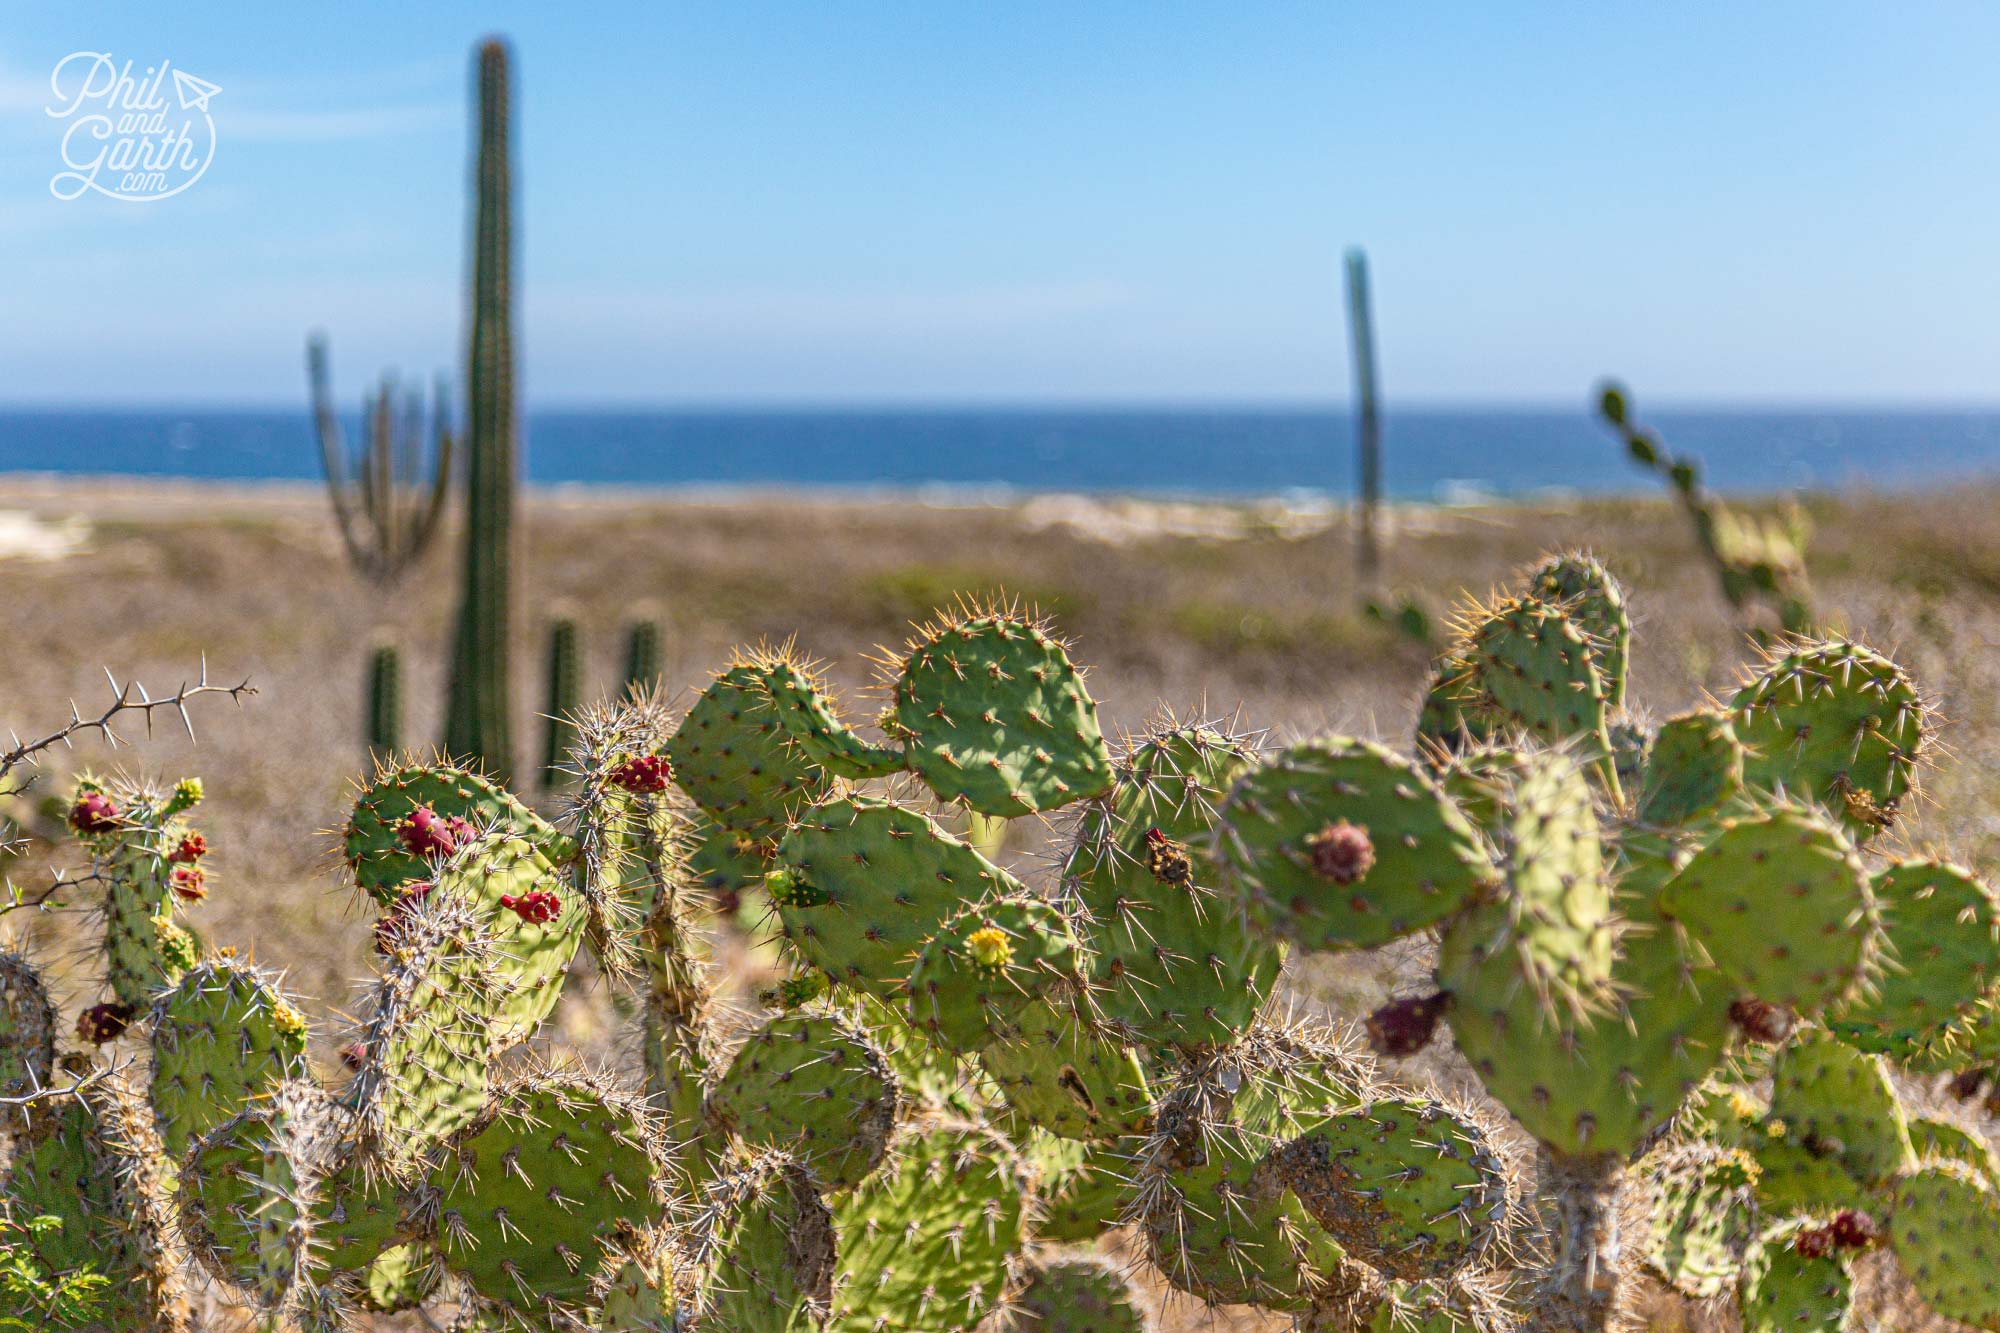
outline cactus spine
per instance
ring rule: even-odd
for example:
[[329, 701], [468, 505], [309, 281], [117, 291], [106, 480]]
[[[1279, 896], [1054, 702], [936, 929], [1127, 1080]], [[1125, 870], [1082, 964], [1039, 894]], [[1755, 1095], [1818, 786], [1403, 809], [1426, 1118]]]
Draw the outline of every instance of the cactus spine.
[[513, 771], [510, 720], [511, 597], [516, 434], [512, 333], [511, 56], [506, 43], [492, 38], [478, 52], [479, 138], [475, 168], [476, 202], [473, 235], [473, 284], [467, 378], [469, 398], [467, 508], [460, 605], [450, 668], [444, 749], [506, 782]]

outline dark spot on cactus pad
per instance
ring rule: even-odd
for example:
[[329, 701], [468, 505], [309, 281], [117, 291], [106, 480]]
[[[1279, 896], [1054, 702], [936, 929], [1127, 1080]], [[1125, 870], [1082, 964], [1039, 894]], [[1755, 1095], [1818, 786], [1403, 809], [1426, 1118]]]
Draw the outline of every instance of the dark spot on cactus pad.
[[612, 783], [634, 793], [652, 794], [664, 791], [674, 776], [670, 760], [664, 753], [630, 757], [618, 764], [610, 771], [609, 778]]
[[524, 921], [534, 924], [545, 924], [554, 920], [561, 912], [560, 898], [554, 893], [542, 890], [532, 890], [519, 896], [501, 895], [498, 901], [502, 907], [512, 911]]
[[87, 1043], [100, 1045], [115, 1040], [125, 1032], [137, 1010], [132, 1006], [111, 1001], [89, 1007], [78, 1016], [77, 1029], [79, 1039]]
[[1171, 839], [1160, 828], [1149, 828], [1144, 836], [1146, 870], [1159, 882], [1176, 886], [1185, 886], [1192, 881], [1192, 861], [1186, 846]]
[[1375, 851], [1366, 828], [1343, 819], [1330, 824], [1308, 837], [1306, 841], [1314, 873], [1337, 884], [1352, 884], [1363, 878], [1374, 865]]
[[114, 802], [102, 792], [87, 791], [80, 794], [68, 816], [69, 825], [78, 832], [87, 834], [107, 832], [116, 827], [121, 814]]
[[1732, 1003], [1728, 1012], [1729, 1020], [1750, 1040], [1771, 1044], [1781, 1043], [1789, 1037], [1797, 1024], [1797, 1017], [1788, 1007], [1752, 997], [1742, 997]]
[[1368, 1017], [1365, 1024], [1371, 1046], [1380, 1055], [1399, 1058], [1415, 1054], [1428, 1044], [1451, 998], [1448, 992], [1441, 991], [1428, 996], [1407, 997], [1384, 1004]]

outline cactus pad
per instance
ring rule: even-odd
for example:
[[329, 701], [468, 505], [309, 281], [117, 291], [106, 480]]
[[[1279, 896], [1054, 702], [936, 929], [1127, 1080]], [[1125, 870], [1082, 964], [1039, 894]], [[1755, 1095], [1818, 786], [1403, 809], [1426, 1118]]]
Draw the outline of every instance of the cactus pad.
[[742, 663], [717, 676], [694, 703], [666, 747], [679, 786], [720, 828], [768, 843], [777, 841], [792, 820], [827, 791], [829, 778], [791, 739], [771, 703], [758, 668]]
[[1683, 1295], [1698, 1300], [1711, 1298], [1736, 1288], [1746, 1255], [1755, 1239], [1756, 1212], [1752, 1190], [1759, 1168], [1747, 1152], [1697, 1142], [1658, 1151], [1647, 1159], [1640, 1172], [1651, 1190], [1650, 1206], [1643, 1212], [1642, 1257], [1651, 1269]]
[[1013, 1035], [988, 1045], [978, 1054], [979, 1065], [996, 1086], [1015, 1125], [1033, 1126], [1065, 1138], [1096, 1141], [1149, 1129], [1151, 1110], [1144, 1068], [1132, 1050], [1098, 1034], [1075, 1013], [1038, 1002], [1019, 1014]]
[[832, 1190], [855, 1185], [880, 1164], [898, 1115], [901, 1093], [885, 1056], [863, 1028], [843, 1016], [820, 1008], [773, 1017], [751, 1034], [707, 1097], [707, 1118], [752, 1146], [782, 1150], [799, 1160]]
[[1041, 1174], [1037, 1190], [1042, 1203], [1042, 1218], [1036, 1229], [1037, 1240], [1084, 1245], [1119, 1225], [1127, 1200], [1137, 1140], [1123, 1139], [1087, 1143], [1037, 1130], [1022, 1139], [1023, 1150]]
[[[37, 969], [22, 955], [0, 948], [0, 1098], [19, 1097], [48, 1086], [55, 1062], [55, 1015]], [[32, 1129], [33, 1121], [21, 1108], [0, 1105], [0, 1138]]]
[[496, 783], [473, 771], [449, 764], [383, 767], [358, 795], [343, 835], [343, 850], [358, 886], [382, 905], [395, 904], [404, 886], [433, 878], [437, 863], [470, 837], [501, 830], [524, 840], [553, 862], [566, 863], [577, 853], [573, 842]]
[[961, 908], [995, 894], [1025, 892], [1018, 882], [920, 812], [875, 798], [857, 795], [835, 798], [805, 813], [781, 844], [776, 867], [767, 880], [781, 934], [802, 957], [838, 982], [884, 1000], [897, 1000], [904, 992], [911, 961], [942, 924]]
[[1779, 1053], [1774, 1067], [1770, 1115], [1786, 1124], [1789, 1137], [1810, 1149], [1829, 1151], [1849, 1175], [1866, 1184], [1883, 1183], [1913, 1161], [1907, 1119], [1881, 1058], [1854, 1050], [1820, 1028], [1802, 1029]]
[[799, 661], [788, 653], [757, 655], [753, 661], [769, 701], [786, 733], [811, 761], [830, 773], [850, 779], [884, 778], [903, 769], [905, 756], [897, 749], [872, 745], [862, 740], [839, 716], [820, 675], [811, 663]]
[[153, 1055], [150, 1096], [158, 1129], [169, 1154], [178, 1161], [194, 1138], [204, 1135], [277, 1086], [306, 1074], [307, 1022], [280, 988], [277, 979], [246, 963], [219, 956], [191, 970], [155, 1000], [150, 1021]]
[[1622, 588], [1600, 561], [1585, 553], [1577, 552], [1548, 558], [1527, 577], [1527, 590], [1546, 605], [1561, 606], [1591, 643], [1604, 681], [1609, 705], [1613, 709], [1623, 708], [1632, 628]]
[[1737, 734], [1749, 750], [1745, 778], [1753, 786], [1821, 804], [1838, 813], [1852, 836], [1863, 841], [1893, 822], [1905, 797], [1913, 790], [1930, 740], [1930, 711], [1905, 673], [1894, 662], [1856, 643], [1832, 640], [1797, 644], [1773, 656], [1729, 701]]
[[1796, 1222], [1768, 1230], [1747, 1260], [1741, 1284], [1741, 1308], [1744, 1333], [1794, 1333], [1807, 1329], [1825, 1333], [1839, 1333], [1853, 1326], [1853, 1281], [1837, 1256], [1803, 1254], [1795, 1242], [1802, 1228]]
[[996, 611], [939, 621], [913, 640], [890, 688], [893, 703], [883, 722], [905, 746], [909, 764], [941, 799], [961, 801], [981, 814], [1008, 818], [1052, 809], [1108, 791], [1114, 775], [1093, 702], [1063, 646], [1039, 625], [1014, 615]]
[[1932, 860], [1896, 862], [1877, 872], [1871, 881], [1885, 930], [1885, 965], [1868, 990], [1840, 1011], [1828, 1024], [1842, 1039], [1863, 1049], [1898, 1057], [1927, 1048], [1946, 1036], [1948, 1027], [1967, 1015], [2000, 979], [2000, 907], [1989, 890], [1963, 869]]
[[394, 1245], [382, 1250], [366, 1269], [358, 1294], [364, 1308], [381, 1313], [396, 1313], [416, 1308], [438, 1288], [441, 1274], [434, 1249], [427, 1244], [413, 1242]]
[[1254, 918], [1305, 948], [1333, 950], [1376, 946], [1437, 923], [1499, 877], [1472, 826], [1423, 770], [1377, 745], [1343, 737], [1295, 744], [1234, 782], [1219, 809], [1214, 856]]
[[959, 911], [925, 944], [909, 974], [907, 1005], [910, 1023], [947, 1050], [966, 1055], [1010, 1036], [1017, 1028], [1022, 1012], [1042, 1001], [1058, 1008], [1073, 1007], [1083, 996], [1089, 957], [1068, 920], [1056, 906], [1037, 897], [1008, 895], [983, 901]]
[[700, 1212], [686, 1227], [692, 1239], [685, 1245], [704, 1291], [702, 1325], [742, 1333], [785, 1333], [818, 1328], [825, 1317], [836, 1266], [834, 1221], [807, 1172], [779, 1153], [767, 1153], [710, 1184]]
[[891, 1153], [891, 1165], [833, 1203], [839, 1253], [828, 1333], [968, 1333], [1002, 1304], [1011, 1261], [1025, 1240], [1028, 1202], [1022, 1168], [1010, 1145], [997, 1135], [962, 1122], [932, 1117], [909, 1125]]
[[1897, 1180], [1888, 1231], [1900, 1265], [1914, 1287], [1938, 1314], [1985, 1329], [2000, 1324], [2000, 1225], [2000, 1205], [1993, 1184], [1972, 1167], [1957, 1161], [1932, 1161]]
[[1470, 668], [1471, 682], [1491, 711], [1548, 742], [1580, 741], [1601, 757], [1598, 770], [1613, 794], [1619, 791], [1610, 756], [1613, 748], [1610, 732], [1613, 685], [1604, 668], [1603, 646], [1558, 606], [1529, 597], [1505, 599], [1491, 606], [1475, 608], [1465, 615], [1460, 653]]
[[1022, 1333], [1149, 1333], [1149, 1326], [1131, 1283], [1112, 1261], [1099, 1255], [1041, 1252], [1027, 1263], [1013, 1306], [1013, 1328]]
[[1697, 710], [1663, 722], [1654, 737], [1638, 791], [1636, 815], [1642, 823], [1680, 827], [1711, 814], [1736, 795], [1744, 785], [1745, 752], [1727, 715]]
[[1268, 998], [1282, 964], [1282, 946], [1254, 929], [1214, 887], [1211, 863], [1193, 850], [1206, 845], [1224, 789], [1251, 759], [1250, 745], [1209, 727], [1168, 722], [1116, 761], [1117, 785], [1107, 800], [1085, 809], [1063, 871], [1064, 882], [1091, 919], [1098, 1018], [1131, 1042], [1198, 1050], [1226, 1043], [1250, 1026]]
[[1834, 823], [1807, 809], [1779, 807], [1767, 813], [1722, 822], [1721, 832], [1700, 849], [1660, 892], [1660, 906], [1666, 914], [1683, 923], [1740, 991], [1808, 1015], [1852, 992], [1874, 958], [1879, 930], [1875, 898], [1849, 840]]

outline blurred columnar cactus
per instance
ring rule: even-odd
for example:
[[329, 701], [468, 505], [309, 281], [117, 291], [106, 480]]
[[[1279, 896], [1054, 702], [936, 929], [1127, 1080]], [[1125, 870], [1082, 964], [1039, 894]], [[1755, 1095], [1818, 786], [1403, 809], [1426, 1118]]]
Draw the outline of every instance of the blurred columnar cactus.
[[[195, 789], [85, 780], [71, 806], [104, 909], [105, 996], [64, 1053], [32, 962], [1, 958], [0, 1073], [13, 1160], [1, 1222], [33, 1246], [5, 1313], [57, 1327], [183, 1329], [193, 1268], [269, 1326], [331, 1331], [360, 1312], [452, 1303], [483, 1328], [745, 1330], [1144, 1329], [1131, 1289], [1078, 1251], [1121, 1224], [1150, 1272], [1200, 1302], [1265, 1306], [1312, 1330], [1620, 1328], [1642, 1269], [1699, 1300], [1734, 1299], [1748, 1329], [1854, 1325], [1857, 1256], [1880, 1249], [1939, 1314], [2000, 1329], [1991, 1276], [2000, 1227], [2000, 1165], [1974, 1123], [1904, 1101], [1913, 1079], [1941, 1075], [1975, 1096], [2000, 1054], [2000, 903], [1973, 873], [1894, 838], [1934, 749], [1929, 704], [1892, 660], [1847, 640], [1776, 644], [1727, 699], [1651, 726], [1627, 712], [1628, 604], [1603, 564], [1568, 553], [1459, 617], [1412, 752], [1332, 734], [1273, 748], [1222, 723], [1170, 716], [1114, 747], [1067, 645], [1010, 607], [944, 613], [887, 663], [880, 740], [851, 728], [811, 665], [789, 652], [745, 652], [680, 712], [644, 693], [577, 712], [560, 816], [546, 818], [471, 768], [390, 760], [361, 789], [340, 844], [380, 954], [330, 1080], [306, 1058], [310, 1024], [276, 979], [176, 926], [176, 874], [207, 854], [185, 817]], [[645, 1083], [521, 1049], [546, 1026], [581, 955], [635, 996]], [[769, 940], [790, 966], [750, 1023], [724, 1022], [704, 937], [710, 890], [769, 895]], [[1287, 954], [1373, 954], [1426, 976], [1357, 1024], [1286, 1020], [1274, 1000]], [[1065, 847], [1046, 877], [1017, 875], [953, 832], [955, 806], [996, 816], [1062, 810]], [[1387, 1071], [1448, 1028], [1471, 1099]], [[147, 1080], [134, 1079], [119, 1047], [149, 1049]], [[51, 1274], [111, 1278], [82, 1293]]]

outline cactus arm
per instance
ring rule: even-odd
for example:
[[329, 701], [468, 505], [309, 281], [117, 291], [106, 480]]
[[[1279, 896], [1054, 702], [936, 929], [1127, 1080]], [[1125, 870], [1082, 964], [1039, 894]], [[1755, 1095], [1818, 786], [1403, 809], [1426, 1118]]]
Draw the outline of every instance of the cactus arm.
[[346, 442], [332, 401], [327, 341], [323, 334], [315, 333], [308, 340], [307, 363], [315, 429], [337, 526], [350, 559], [368, 576], [374, 565], [373, 554], [361, 538], [359, 521], [351, 494]]

